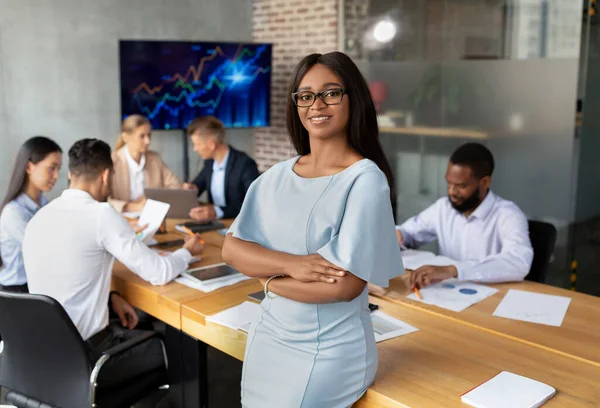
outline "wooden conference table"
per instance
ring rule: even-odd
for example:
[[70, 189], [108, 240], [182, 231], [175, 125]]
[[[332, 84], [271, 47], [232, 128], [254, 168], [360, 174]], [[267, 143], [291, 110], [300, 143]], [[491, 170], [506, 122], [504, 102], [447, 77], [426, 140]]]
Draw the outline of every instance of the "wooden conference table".
[[[391, 283], [388, 291], [382, 297], [391, 301], [432, 314], [440, 315], [468, 326], [478, 328], [488, 332], [556, 353], [573, 359], [600, 367], [600, 298], [531, 281], [490, 285], [498, 289], [497, 293], [461, 312], [455, 312], [409, 299], [405, 297], [410, 292], [404, 283], [404, 279], [396, 278]], [[571, 302], [561, 327], [556, 327], [495, 317], [492, 314], [509, 289], [513, 289], [566, 297], [571, 298]], [[600, 377], [597, 382], [600, 389]]]
[[[544, 406], [553, 407], [600, 407], [600, 346], [595, 353], [591, 345], [598, 335], [596, 327], [600, 304], [596, 298], [567, 291], [573, 299], [562, 327], [557, 328], [492, 317], [495, 306], [510, 287], [552, 294], [562, 293], [559, 289], [544, 285], [525, 283], [495, 285], [501, 292], [460, 313], [456, 313], [404, 299], [402, 279], [396, 279], [385, 297], [371, 297], [381, 311], [421, 329], [414, 333], [378, 343], [379, 367], [375, 382], [355, 406], [381, 408], [404, 407], [416, 408], [439, 407], [462, 407], [460, 395], [504, 370], [527, 376], [546, 383], [557, 389], [557, 394]], [[170, 390], [177, 395], [174, 406], [199, 407], [206, 405], [206, 365], [205, 346], [209, 345], [238, 359], [243, 360], [246, 338], [245, 333], [205, 321], [206, 317], [248, 300], [247, 295], [263, 288], [257, 280], [249, 280], [209, 293], [201, 292], [174, 282], [164, 286], [153, 286], [139, 278], [117, 262], [114, 268], [113, 284], [131, 304], [167, 323], [167, 348], [181, 350], [181, 354], [169, 356], [170, 372], [182, 382]], [[202, 234], [207, 244], [199, 266], [219, 262], [223, 236], [216, 232]], [[156, 238], [160, 240], [173, 239], [176, 234], [170, 233]]]

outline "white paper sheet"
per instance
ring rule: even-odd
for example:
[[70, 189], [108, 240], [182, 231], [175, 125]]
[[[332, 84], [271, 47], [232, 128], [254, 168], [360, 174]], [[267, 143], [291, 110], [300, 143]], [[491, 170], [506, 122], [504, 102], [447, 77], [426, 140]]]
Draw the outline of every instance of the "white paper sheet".
[[159, 228], [166, 216], [170, 207], [170, 204], [165, 203], [154, 200], [148, 199], [143, 209], [138, 221], [138, 225], [148, 225], [146, 229], [140, 233], [139, 239], [147, 243], [148, 240], [152, 238]]
[[224, 287], [230, 286], [251, 278], [242, 274], [236, 275], [231, 276], [226, 279], [216, 279], [216, 282], [202, 283], [201, 281], [183, 276], [178, 277], [175, 281], [189, 287], [199, 290], [203, 292], [211, 292]]
[[141, 213], [142, 212], [136, 211], [138, 212], [125, 212], [124, 211], [123, 216], [131, 219], [137, 219], [140, 217]]
[[469, 282], [459, 281], [454, 279], [451, 279], [420, 289], [420, 293], [423, 299], [419, 299], [414, 293], [406, 297], [413, 300], [440, 307], [457, 312], [459, 312], [481, 301], [497, 292], [498, 290], [490, 287]]
[[404, 322], [390, 316], [378, 310], [376, 310], [370, 314], [372, 320], [376, 343], [382, 341], [414, 332], [420, 330]]
[[510, 289], [497, 307], [493, 314], [495, 316], [558, 327], [562, 325], [563, 320], [569, 306], [571, 298]]
[[[155, 248], [151, 248], [152, 250], [162, 256], [166, 256], [174, 254], [173, 253], [173, 251], [169, 251], [157, 249]], [[190, 265], [194, 263], [202, 261], [200, 256], [192, 256], [189, 261], [188, 264]]]
[[401, 251], [402, 260], [405, 269], [415, 270], [425, 265], [444, 266], [452, 265], [456, 265], [457, 262], [447, 257], [443, 256], [437, 256], [431, 252], [416, 250], [409, 249]]
[[208, 317], [206, 320], [215, 323], [231, 328], [235, 330], [243, 329], [247, 332], [249, 327], [249, 323], [258, 318], [261, 312], [261, 306], [253, 302], [245, 301], [243, 303]]
[[248, 334], [251, 324], [251, 322], [249, 321], [241, 325], [238, 329], [239, 330]]

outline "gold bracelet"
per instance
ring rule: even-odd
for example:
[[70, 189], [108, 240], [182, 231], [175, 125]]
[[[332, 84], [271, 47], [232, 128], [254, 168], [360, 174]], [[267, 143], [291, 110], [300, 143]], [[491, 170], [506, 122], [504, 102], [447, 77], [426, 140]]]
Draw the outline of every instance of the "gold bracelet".
[[274, 299], [278, 296], [275, 294], [275, 296], [270, 296], [268, 292], [268, 285], [271, 280], [278, 277], [283, 277], [287, 275], [274, 275], [267, 279], [267, 280], [264, 285], [264, 291], [265, 297], [269, 298], [270, 299]]

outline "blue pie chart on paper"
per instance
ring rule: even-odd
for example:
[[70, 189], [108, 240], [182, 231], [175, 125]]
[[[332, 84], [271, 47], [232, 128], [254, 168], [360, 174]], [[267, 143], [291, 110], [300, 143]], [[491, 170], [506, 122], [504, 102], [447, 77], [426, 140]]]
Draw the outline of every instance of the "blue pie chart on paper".
[[443, 284], [442, 287], [445, 288], [450, 289], [454, 289], [455, 287], [455, 285], [449, 284]]
[[468, 288], [464, 288], [459, 290], [460, 293], [468, 295], [472, 295], [477, 293], [477, 290]]

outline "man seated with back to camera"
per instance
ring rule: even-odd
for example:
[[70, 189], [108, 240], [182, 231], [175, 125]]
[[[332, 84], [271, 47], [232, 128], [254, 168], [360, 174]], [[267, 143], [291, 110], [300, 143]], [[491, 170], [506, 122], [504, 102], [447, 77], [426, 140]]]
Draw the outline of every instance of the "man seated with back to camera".
[[[192, 254], [197, 254], [203, 249], [197, 237], [187, 237], [182, 248], [167, 256], [161, 256], [139, 240], [127, 222], [107, 201], [110, 194], [110, 183], [113, 167], [110, 147], [105, 142], [94, 139], [84, 139], [75, 143], [68, 152], [70, 186], [60, 196], [38, 211], [26, 227], [23, 243], [23, 255], [30, 293], [50, 296], [62, 305], [83, 338], [94, 362], [104, 351], [143, 333], [135, 328], [139, 320], [133, 308], [117, 294], [111, 294], [110, 289], [113, 265], [116, 258], [140, 277], [154, 285], [166, 284], [187, 269]], [[108, 387], [120, 384], [142, 374], [164, 366], [164, 355], [160, 341], [154, 338], [117, 357], [108, 359], [102, 369], [97, 383]], [[122, 324], [109, 323], [109, 302]]]
[[456, 266], [441, 266], [425, 265], [410, 273], [410, 284], [414, 287], [421, 287], [450, 278], [490, 283], [523, 280], [529, 272], [533, 257], [533, 250], [530, 242], [527, 218], [515, 203], [506, 200], [492, 193], [490, 187], [494, 164], [492, 153], [484, 146], [478, 143], [466, 143], [454, 151], [449, 160], [446, 175], [449, 196], [441, 198], [422, 212], [396, 227], [399, 244], [411, 248], [416, 248], [424, 244], [437, 240], [439, 245], [440, 254], [457, 261]]

